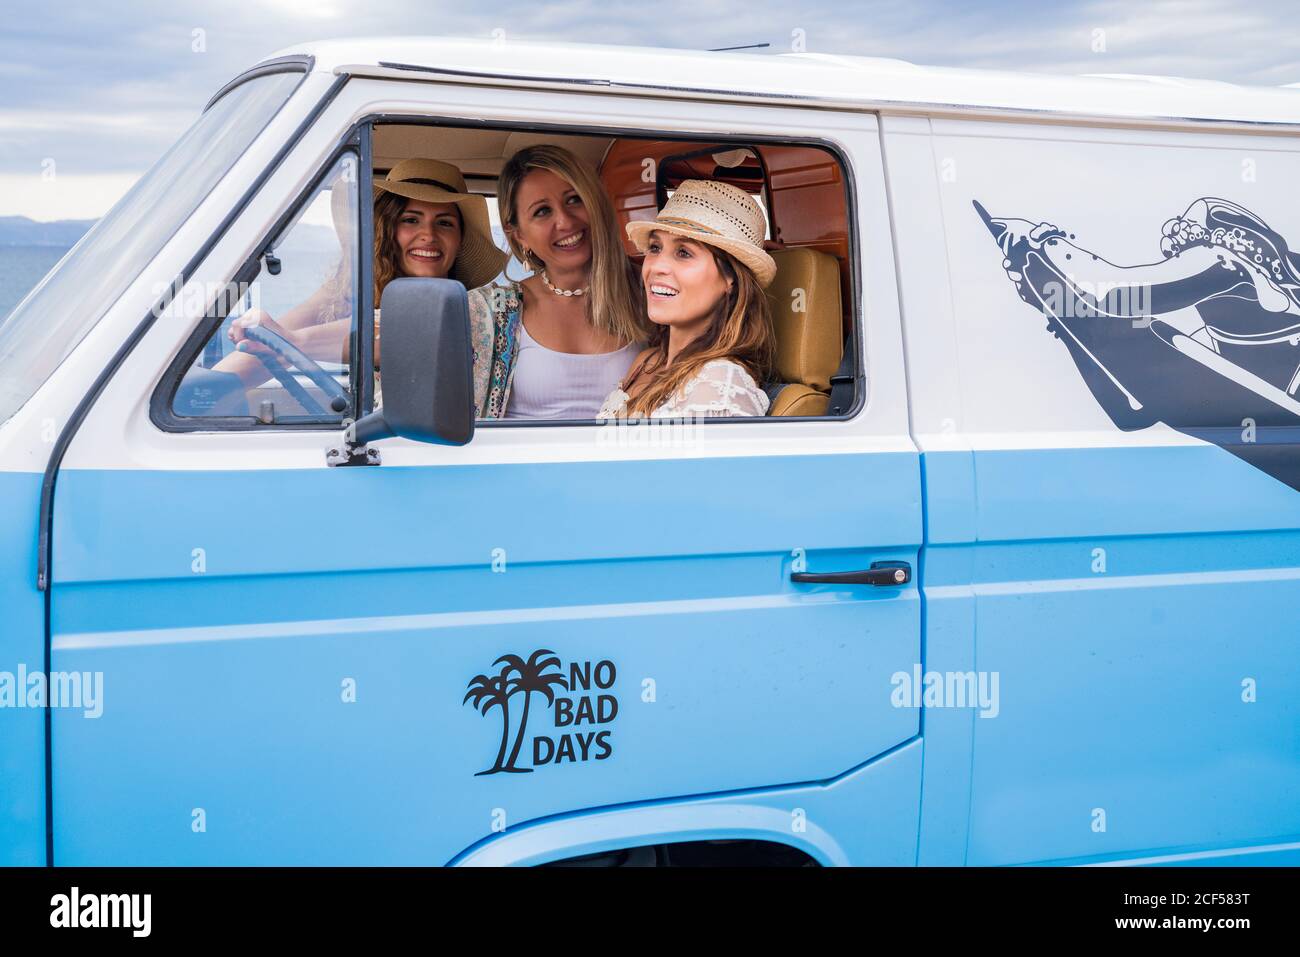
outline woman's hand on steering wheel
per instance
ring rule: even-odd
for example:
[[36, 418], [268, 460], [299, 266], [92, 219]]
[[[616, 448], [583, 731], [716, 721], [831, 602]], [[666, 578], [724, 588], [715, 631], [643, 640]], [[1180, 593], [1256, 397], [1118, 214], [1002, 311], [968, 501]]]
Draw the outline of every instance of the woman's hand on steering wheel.
[[254, 310], [233, 321], [229, 337], [238, 343], [237, 348], [259, 358], [272, 374], [309, 413], [323, 415], [323, 407], [309, 395], [285, 367], [297, 370], [307, 377], [327, 398], [332, 412], [341, 413], [350, 406], [351, 400], [347, 390], [299, 347], [292, 333], [284, 329], [262, 310]]
[[228, 336], [236, 345], [238, 351], [257, 356], [275, 356], [274, 351], [265, 345], [248, 337], [246, 331], [249, 327], [261, 327], [279, 336], [292, 344], [297, 345], [294, 334], [280, 325], [264, 310], [253, 309], [234, 320], [228, 332]]

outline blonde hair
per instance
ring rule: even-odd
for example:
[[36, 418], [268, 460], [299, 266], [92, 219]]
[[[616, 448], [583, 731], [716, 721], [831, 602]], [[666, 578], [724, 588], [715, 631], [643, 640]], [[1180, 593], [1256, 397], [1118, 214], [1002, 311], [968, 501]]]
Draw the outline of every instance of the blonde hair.
[[517, 202], [519, 189], [526, 176], [534, 170], [547, 170], [562, 178], [574, 188], [589, 214], [589, 230], [592, 240], [591, 278], [585, 304], [587, 320], [592, 326], [624, 343], [639, 341], [645, 337], [647, 325], [644, 296], [639, 273], [626, 254], [611, 203], [595, 172], [576, 156], [562, 147], [545, 144], [525, 148], [515, 153], [502, 169], [498, 183], [499, 217], [512, 253], [516, 258], [538, 270], [546, 265], [535, 253], [525, 251], [518, 238]]
[[626, 417], [645, 417], [663, 404], [709, 361], [727, 359], [741, 364], [761, 388], [771, 377], [775, 367], [775, 333], [768, 297], [751, 270], [720, 248], [701, 242], [710, 251], [723, 278], [731, 281], [731, 289], [716, 302], [705, 331], [681, 350], [671, 366], [667, 365], [669, 326], [657, 325], [651, 332], [647, 351], [627, 376], [628, 383], [641, 372], [649, 374], [649, 384], [628, 401]]

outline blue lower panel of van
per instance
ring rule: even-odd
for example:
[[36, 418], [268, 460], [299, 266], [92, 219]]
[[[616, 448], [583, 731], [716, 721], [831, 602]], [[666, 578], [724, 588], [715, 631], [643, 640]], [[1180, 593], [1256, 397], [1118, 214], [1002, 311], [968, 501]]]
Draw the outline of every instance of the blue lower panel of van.
[[[1215, 446], [954, 453], [940, 466], [927, 454], [925, 471], [960, 489], [963, 456], [975, 466], [969, 514], [978, 541], [940, 545], [926, 550], [927, 668], [967, 668], [998, 677], [1000, 693], [997, 715], [927, 711], [921, 861], [960, 863], [953, 821], [960, 812], [962, 754], [969, 753], [969, 839], [964, 858], [971, 864], [1124, 860], [1224, 863], [1239, 851], [1245, 864], [1285, 859], [1300, 846], [1300, 494]], [[968, 521], [953, 507], [953, 526]]]
[[664, 844], [709, 840], [744, 840], [775, 841], [795, 847], [823, 866], [911, 866], [915, 861], [922, 743], [915, 740], [833, 780], [815, 785], [715, 795], [692, 800], [658, 802], [566, 815], [493, 835], [452, 862], [462, 866], [536, 865], [578, 854], [592, 854], [644, 844], [644, 835], [653, 834]]
[[[91, 719], [69, 709], [54, 714], [55, 860], [59, 864], [442, 863], [494, 834], [557, 815], [725, 792], [818, 785], [917, 739], [920, 711], [891, 701], [891, 677], [919, 661], [920, 609], [916, 584], [886, 587], [791, 583], [791, 570], [845, 571], [883, 560], [916, 561], [920, 535], [919, 476], [914, 455], [844, 455], [422, 469], [389, 467], [256, 473], [66, 472], [59, 481], [53, 595], [55, 668], [103, 674], [103, 714]], [[861, 806], [832, 820], [850, 823], [888, 810]], [[915, 812], [904, 821], [907, 848], [915, 844]], [[910, 762], [911, 789], [919, 789], [919, 762]]]
[[35, 677], [44, 673], [44, 596], [35, 588], [37, 513], [42, 475], [0, 472], [0, 573], [0, 606], [5, 621], [0, 631], [0, 866], [45, 864], [45, 740], [43, 700]]

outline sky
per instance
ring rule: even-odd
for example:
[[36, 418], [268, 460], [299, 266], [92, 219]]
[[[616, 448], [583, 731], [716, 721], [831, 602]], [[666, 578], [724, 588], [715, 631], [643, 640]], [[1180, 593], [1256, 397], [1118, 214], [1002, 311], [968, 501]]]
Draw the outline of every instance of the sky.
[[513, 39], [611, 43], [702, 49], [757, 43], [785, 52], [796, 29], [810, 52], [895, 57], [923, 64], [1060, 73], [1139, 73], [1191, 77], [1273, 86], [1300, 82], [1300, 29], [1273, 4], [1244, 4], [1239, 0], [884, 0], [874, 2], [763, 0], [557, 0], [481, 0], [455, 5], [438, 0], [138, 0], [120, 4], [76, 0], [48, 6], [0, 0], [0, 216], [23, 215], [35, 220], [101, 216], [197, 116], [208, 99], [222, 84], [266, 55], [304, 41], [351, 36], [439, 34], [491, 38], [496, 30]]

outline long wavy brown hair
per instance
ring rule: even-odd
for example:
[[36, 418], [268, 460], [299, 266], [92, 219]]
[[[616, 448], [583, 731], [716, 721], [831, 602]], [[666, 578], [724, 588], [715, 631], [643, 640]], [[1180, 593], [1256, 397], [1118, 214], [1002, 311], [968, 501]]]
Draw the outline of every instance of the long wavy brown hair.
[[722, 276], [731, 282], [731, 289], [716, 302], [705, 331], [681, 350], [671, 366], [667, 366], [669, 326], [655, 325], [650, 335], [647, 351], [628, 376], [627, 382], [643, 371], [649, 374], [649, 384], [628, 400], [627, 417], [643, 417], [662, 405], [710, 360], [727, 359], [740, 363], [761, 388], [771, 377], [775, 367], [775, 332], [768, 298], [751, 270], [723, 250], [708, 244], [701, 244], [709, 250]]
[[[401, 217], [410, 199], [393, 193], [383, 192], [374, 202], [374, 280], [373, 301], [377, 307], [380, 302], [383, 290], [392, 279], [405, 275], [401, 266], [402, 252], [396, 241], [396, 232]], [[458, 266], [454, 261], [447, 277], [457, 279]], [[459, 207], [452, 204], [456, 210], [463, 234], [464, 222]]]
[[[392, 193], [383, 192], [374, 200], [373, 257], [373, 304], [377, 309], [381, 302], [383, 290], [390, 281], [405, 275], [401, 265], [402, 253], [396, 241], [396, 230], [409, 199]], [[327, 282], [328, 292], [318, 322], [324, 322], [346, 317], [351, 311], [351, 279], [350, 258], [344, 255]], [[448, 277], [458, 278], [454, 262]]]
[[629, 259], [622, 241], [612, 204], [594, 171], [570, 151], [556, 145], [544, 144], [522, 149], [514, 154], [503, 167], [498, 180], [498, 212], [509, 246], [516, 259], [539, 271], [546, 265], [535, 253], [526, 254], [517, 236], [518, 221], [517, 206], [519, 187], [529, 172], [539, 169], [550, 171], [569, 183], [577, 193], [588, 212], [592, 249], [590, 287], [585, 299], [586, 318], [593, 327], [613, 336], [622, 343], [643, 341], [648, 324], [639, 272]]

